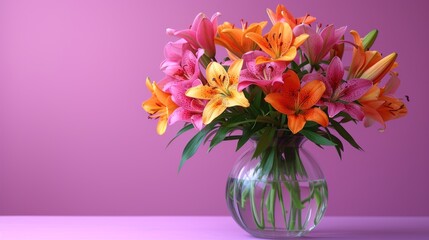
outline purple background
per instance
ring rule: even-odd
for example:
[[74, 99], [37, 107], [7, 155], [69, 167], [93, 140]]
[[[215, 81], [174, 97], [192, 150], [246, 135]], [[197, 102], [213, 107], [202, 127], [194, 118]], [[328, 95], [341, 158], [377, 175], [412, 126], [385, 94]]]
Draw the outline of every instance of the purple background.
[[[170, 127], [162, 138], [155, 133], [156, 122], [147, 120], [147, 115], [140, 107], [142, 101], [150, 97], [144, 83], [146, 75], [157, 81], [163, 77], [158, 65], [163, 59], [163, 45], [172, 38], [165, 36], [165, 29], [169, 27], [180, 29], [188, 27], [197, 13], [202, 11], [210, 15], [216, 11], [223, 13], [220, 20], [238, 23], [242, 17], [250, 22], [266, 20], [265, 7], [274, 8], [279, 1], [169, 1], [30, 1], [2, 0], [0, 4], [0, 214], [91, 215], [228, 215], [224, 198], [225, 182], [229, 171], [239, 153], [234, 153], [234, 145], [226, 143], [208, 155], [203, 148], [187, 163], [179, 175], [177, 171], [182, 149], [191, 135], [184, 136], [168, 148], [164, 148], [180, 126]], [[395, 51], [399, 53], [399, 70], [402, 83], [398, 96], [410, 95], [409, 116], [389, 123], [385, 133], [379, 133], [376, 127], [365, 129], [360, 125], [348, 127], [365, 151], [347, 149], [341, 162], [332, 150], [313, 150], [327, 177], [330, 191], [328, 215], [429, 215], [429, 160], [427, 142], [428, 130], [427, 93], [428, 81], [427, 76], [428, 36], [426, 14], [428, 7], [425, 1], [296, 1], [287, 1], [287, 5], [297, 17], [309, 12], [325, 24], [333, 23], [337, 26], [347, 25], [363, 34], [374, 28], [380, 29], [380, 36], [374, 47], [385, 54]]]

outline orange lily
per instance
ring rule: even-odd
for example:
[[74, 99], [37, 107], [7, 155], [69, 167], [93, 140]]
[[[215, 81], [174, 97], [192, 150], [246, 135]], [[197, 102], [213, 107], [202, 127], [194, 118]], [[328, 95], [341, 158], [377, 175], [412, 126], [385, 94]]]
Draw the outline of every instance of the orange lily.
[[165, 92], [160, 89], [155, 82], [151, 83], [149, 77], [146, 80], [146, 85], [149, 90], [152, 94], [151, 98], [143, 102], [142, 105], [143, 109], [150, 114], [149, 118], [155, 119], [159, 119], [157, 126], [157, 132], [160, 136], [165, 133], [167, 126], [169, 117], [175, 110], [178, 106], [173, 102], [171, 98], [171, 94]]
[[380, 123], [383, 127], [383, 130], [386, 126], [385, 122], [391, 120], [396, 119], [402, 117], [406, 115], [408, 111], [404, 103], [399, 99], [392, 96], [398, 87], [399, 87], [400, 81], [396, 73], [392, 73], [391, 77], [385, 87], [381, 88], [375, 85], [363, 96], [359, 99], [359, 103], [362, 105], [362, 109], [365, 115], [364, 122], [365, 127], [371, 126], [375, 121]]
[[384, 76], [398, 65], [395, 61], [397, 57], [397, 53], [392, 53], [387, 56], [383, 58], [379, 52], [375, 51], [365, 51], [362, 41], [359, 35], [356, 31], [352, 30], [351, 33], [354, 39], [355, 47], [353, 50], [352, 62], [350, 67], [348, 79], [361, 78], [371, 80], [375, 84], [381, 81]]
[[240, 59], [232, 63], [227, 73], [223, 66], [216, 62], [212, 62], [207, 66], [206, 73], [208, 85], [201, 85], [187, 89], [186, 96], [198, 99], [210, 100], [204, 108], [202, 119], [204, 124], [208, 124], [225, 111], [229, 107], [238, 106], [247, 107], [250, 105], [243, 93], [237, 90], [240, 72], [244, 61]]
[[253, 23], [248, 26], [247, 23], [242, 22], [242, 28], [235, 28], [233, 24], [226, 22], [219, 26], [217, 30], [218, 35], [215, 39], [215, 43], [222, 46], [226, 48], [229, 56], [231, 60], [237, 60], [241, 58], [244, 53], [255, 50], [259, 48], [257, 44], [251, 40], [245, 37], [246, 34], [252, 32], [261, 35], [262, 33], [262, 29], [266, 26], [267, 22], [265, 21], [258, 23]]
[[274, 12], [270, 9], [267, 9], [267, 13], [272, 23], [275, 24], [278, 22], [286, 22], [293, 28], [297, 25], [302, 24], [300, 23], [306, 24], [310, 24], [317, 20], [315, 19], [317, 18], [308, 15], [308, 13], [306, 16], [298, 18], [294, 18], [294, 16], [288, 11], [284, 5], [280, 4], [276, 6], [276, 12]]
[[270, 56], [270, 58], [261, 56], [256, 59], [256, 63], [259, 64], [276, 61], [282, 61], [289, 62], [293, 60], [296, 56], [298, 47], [304, 43], [309, 36], [308, 34], [302, 34], [296, 37], [294, 35], [291, 28], [288, 23], [282, 22], [277, 22], [265, 36], [255, 33], [251, 32], [246, 34], [246, 37], [249, 38], [259, 45], [260, 48]]
[[269, 103], [278, 111], [287, 115], [288, 121], [288, 127], [294, 135], [303, 129], [306, 121], [314, 121], [325, 127], [328, 126], [329, 121], [326, 113], [317, 107], [313, 107], [320, 99], [325, 91], [326, 88], [323, 82], [318, 80], [314, 80], [307, 83], [301, 88], [300, 81], [296, 73], [289, 69], [284, 76], [284, 84], [282, 90], [279, 92], [269, 94], [265, 97], [265, 101]]

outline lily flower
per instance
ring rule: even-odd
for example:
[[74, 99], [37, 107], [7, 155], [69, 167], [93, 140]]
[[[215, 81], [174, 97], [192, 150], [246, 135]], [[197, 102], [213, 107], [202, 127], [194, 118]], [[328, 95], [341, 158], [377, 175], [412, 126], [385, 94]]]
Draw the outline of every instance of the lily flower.
[[163, 72], [167, 75], [172, 77], [178, 80], [184, 80], [195, 79], [199, 76], [198, 59], [202, 55], [202, 51], [198, 52], [196, 56], [190, 49], [189, 44], [183, 42], [183, 40], [179, 40], [175, 42], [168, 42], [164, 49], [166, 59], [162, 62], [160, 67]]
[[293, 29], [294, 35], [308, 34], [309, 38], [304, 43], [301, 48], [307, 57], [311, 65], [314, 65], [319, 63], [328, 55], [335, 45], [339, 44], [346, 30], [346, 27], [335, 29], [333, 25], [329, 25], [323, 29], [319, 28], [315, 30], [309, 26], [304, 24], [301, 24]]
[[296, 37], [294, 35], [291, 28], [288, 23], [282, 22], [277, 22], [265, 36], [255, 33], [251, 32], [246, 34], [246, 37], [250, 39], [256, 43], [263, 51], [269, 55], [270, 57], [260, 56], [256, 59], [256, 63], [260, 64], [268, 62], [278, 61], [289, 62], [293, 60], [296, 56], [298, 47], [302, 45], [309, 36], [308, 34], [302, 34]]
[[287, 115], [288, 122], [288, 126], [292, 133], [295, 134], [302, 130], [307, 121], [313, 121], [325, 127], [328, 126], [328, 118], [325, 112], [319, 108], [314, 106], [320, 99], [325, 91], [326, 87], [322, 81], [316, 80], [308, 82], [301, 88], [300, 80], [296, 73], [289, 69], [285, 74], [284, 79], [284, 84], [282, 90], [279, 92], [269, 94], [265, 97], [265, 101], [272, 105], [277, 111]]
[[259, 64], [256, 64], [256, 58], [260, 56], [268, 56], [267, 54], [261, 51], [254, 51], [243, 55], [243, 59], [247, 69], [241, 70], [240, 80], [238, 86], [238, 90], [241, 91], [245, 88], [251, 85], [256, 85], [262, 89], [266, 93], [270, 92], [271, 87], [276, 83], [282, 84], [283, 82], [282, 75], [288, 65], [284, 62], [271, 62]]
[[343, 82], [344, 68], [340, 58], [334, 57], [327, 69], [326, 73], [326, 77], [318, 73], [311, 73], [304, 76], [301, 82], [305, 83], [314, 80], [322, 80], [326, 87], [326, 90], [322, 97], [321, 102], [324, 105], [328, 107], [328, 115], [332, 118], [340, 112], [343, 111], [347, 113], [356, 120], [363, 120], [364, 114], [359, 105], [354, 102], [364, 95], [372, 86], [372, 82], [365, 79], [351, 79]]
[[237, 89], [239, 80], [240, 71], [243, 64], [243, 60], [237, 60], [232, 63], [227, 73], [223, 66], [216, 62], [211, 62], [206, 69], [206, 73], [208, 85], [201, 85], [193, 87], [187, 90], [186, 96], [198, 99], [209, 100], [204, 109], [202, 119], [204, 124], [207, 124], [211, 122], [226, 110], [226, 108], [236, 106], [249, 107], [249, 103], [244, 94]]
[[378, 122], [383, 126], [382, 131], [386, 128], [385, 122], [391, 120], [396, 119], [402, 117], [406, 115], [408, 111], [404, 103], [399, 99], [394, 97], [393, 95], [399, 87], [400, 81], [396, 73], [391, 73], [391, 76], [385, 87], [381, 88], [375, 85], [364, 95], [358, 100], [362, 105], [362, 109], [365, 115], [364, 122], [364, 126], [367, 127], [371, 126], [374, 122]]
[[211, 58], [215, 56], [216, 50], [214, 40], [217, 30], [217, 19], [220, 13], [215, 13], [210, 20], [203, 13], [199, 13], [194, 20], [190, 28], [191, 29], [180, 30], [178, 31], [174, 29], [169, 28], [166, 30], [167, 34], [176, 36], [185, 39], [191, 46], [195, 51], [200, 48], [204, 49], [207, 56]]
[[242, 22], [242, 28], [236, 28], [232, 23], [226, 22], [219, 26], [217, 30], [218, 35], [215, 39], [215, 43], [224, 47], [227, 49], [228, 55], [231, 60], [237, 60], [241, 58], [243, 54], [258, 49], [259, 47], [256, 43], [249, 39], [245, 37], [246, 34], [252, 32], [261, 35], [262, 33], [262, 29], [266, 26], [267, 22], [253, 23], [248, 26], [247, 23]]
[[363, 45], [362, 40], [357, 32], [352, 30], [351, 33], [354, 39], [355, 48], [353, 49], [353, 53], [352, 62], [350, 66], [349, 75], [348, 79], [355, 78], [362, 78], [370, 80], [375, 84], [381, 81], [384, 76], [394, 68], [397, 67], [397, 63], [395, 61], [397, 57], [397, 53], [392, 53], [387, 56], [383, 58], [379, 52], [375, 51], [366, 51]]
[[195, 128], [201, 130], [203, 127], [202, 114], [207, 101], [193, 98], [186, 96], [186, 91], [192, 87], [203, 84], [198, 78], [197, 80], [187, 80], [171, 86], [170, 90], [172, 95], [172, 99], [179, 107], [171, 114], [170, 119], [170, 124], [174, 124], [175, 122], [182, 121], [189, 122], [193, 124]]
[[316, 19], [316, 18], [311, 16], [307, 14], [308, 15], [299, 18], [295, 18], [286, 8], [284, 5], [280, 4], [276, 6], [276, 12], [274, 12], [270, 9], [267, 8], [267, 13], [273, 25], [277, 23], [278, 22], [284, 22], [288, 23], [291, 27], [292, 28], [300, 24], [310, 24], [317, 20]]
[[151, 98], [143, 102], [142, 106], [145, 111], [149, 113], [149, 118], [154, 119], [158, 119], [157, 130], [157, 134], [161, 135], [165, 133], [168, 123], [170, 115], [175, 111], [178, 106], [172, 101], [171, 94], [163, 91], [159, 88], [155, 82], [151, 83], [149, 77], [146, 80], [146, 85], [152, 94]]

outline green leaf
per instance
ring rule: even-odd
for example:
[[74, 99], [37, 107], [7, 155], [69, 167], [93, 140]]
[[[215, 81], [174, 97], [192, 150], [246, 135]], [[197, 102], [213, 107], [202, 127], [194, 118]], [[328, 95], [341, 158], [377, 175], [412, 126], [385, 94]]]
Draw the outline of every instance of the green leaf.
[[299, 175], [299, 176], [303, 177], [307, 177], [307, 173], [302, 163], [301, 158], [300, 158], [298, 149], [296, 149], [294, 150], [295, 154], [295, 160], [294, 158], [295, 162], [296, 170]]
[[255, 107], [258, 109], [259, 109], [262, 101], [262, 90], [259, 88], [254, 88], [254, 91], [256, 91], [256, 94], [253, 102]]
[[243, 132], [241, 138], [238, 140], [236, 150], [237, 151], [243, 147], [244, 145], [250, 138], [253, 134], [253, 131], [249, 130], [243, 130]]
[[204, 145], [207, 144], [207, 143], [217, 132], [218, 127], [213, 128], [208, 134], [207, 133], [205, 139], [203, 143]]
[[239, 135], [232, 135], [225, 137], [224, 141], [226, 141], [237, 140], [241, 138], [241, 136]]
[[359, 145], [353, 138], [341, 125], [341, 124], [333, 120], [330, 121], [332, 126], [341, 136], [342, 137], [354, 147], [359, 150], [363, 150]]
[[193, 124], [185, 124], [185, 126], [177, 132], [177, 133], [174, 138], [170, 140], [170, 141], [167, 145], [167, 147], [177, 138], [184, 133], [194, 128]]
[[330, 136], [332, 141], [337, 144], [336, 145], [335, 147], [338, 154], [341, 160], [342, 158], [342, 152], [344, 152], [344, 148], [343, 144], [340, 139], [335, 136], [331, 134]]
[[268, 175], [272, 169], [274, 162], [275, 154], [275, 150], [270, 150], [268, 154], [265, 161], [262, 161], [261, 164], [263, 164], [262, 171], [263, 171], [263, 175]]
[[221, 142], [222, 142], [230, 131], [234, 130], [233, 128], [229, 128], [227, 127], [221, 126], [217, 131], [213, 138], [212, 139], [210, 143], [209, 152], [212, 149]]
[[213, 122], [207, 125], [200, 131], [188, 142], [183, 151], [181, 161], [179, 165], [179, 169], [178, 170], [180, 171], [186, 161], [193, 156], [203, 141], [205, 137], [213, 128], [216, 123], [217, 122]]
[[315, 122], [311, 121], [307, 121], [304, 127], [306, 128], [310, 128], [314, 127], [319, 126], [319, 124]]
[[314, 132], [308, 130], [304, 130], [304, 129], [299, 132], [306, 137], [308, 139], [318, 145], [335, 146], [336, 144], [328, 139]]
[[256, 119], [257, 122], [264, 123], [272, 124], [278, 126], [279, 122], [274, 119], [272, 118], [274, 117], [262, 116], [258, 116]]
[[340, 158], [341, 160], [342, 158], [342, 152], [344, 152], [344, 148], [342, 143], [341, 140], [332, 134], [331, 133], [327, 127], [325, 129], [327, 134], [329, 138], [332, 142], [336, 143], [336, 145], [335, 147], [338, 154]]
[[272, 127], [267, 127], [265, 131], [262, 134], [258, 142], [254, 153], [252, 158], [256, 158], [272, 144], [276, 129]]

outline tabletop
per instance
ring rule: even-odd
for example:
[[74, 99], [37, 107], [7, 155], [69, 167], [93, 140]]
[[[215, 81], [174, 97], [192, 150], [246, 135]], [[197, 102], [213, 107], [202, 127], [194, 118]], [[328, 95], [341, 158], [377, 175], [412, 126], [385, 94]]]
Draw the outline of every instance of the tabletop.
[[[236, 224], [230, 216], [204, 216], [175, 217], [165, 216], [130, 216], [124, 217], [82, 216], [0, 216], [0, 240], [86, 240], [138, 240], [154, 240], [215, 239], [228, 240], [255, 239]], [[314, 231], [302, 239], [429, 239], [429, 217], [332, 217], [326, 216]]]

